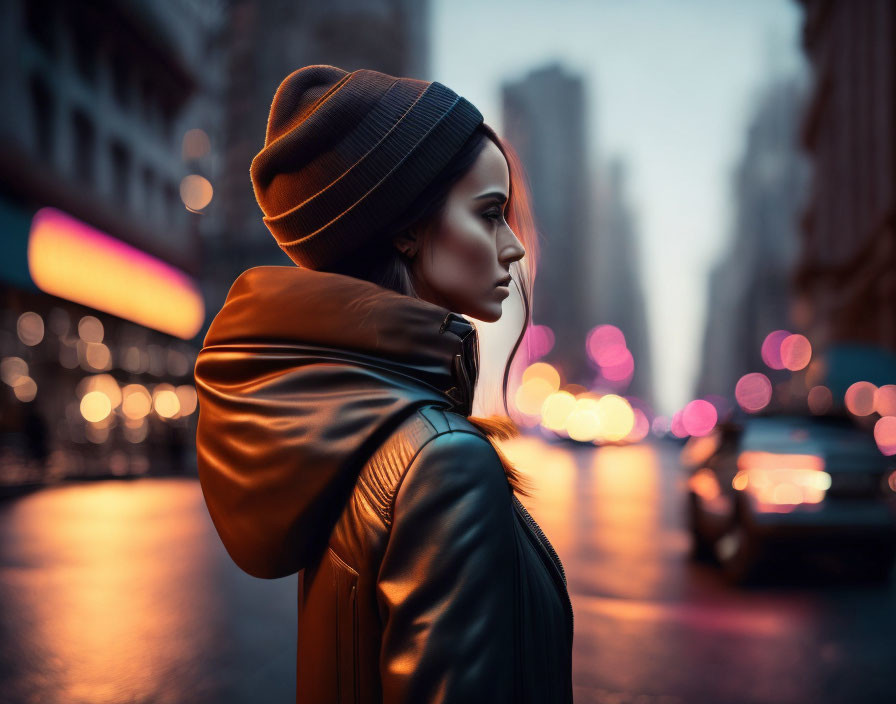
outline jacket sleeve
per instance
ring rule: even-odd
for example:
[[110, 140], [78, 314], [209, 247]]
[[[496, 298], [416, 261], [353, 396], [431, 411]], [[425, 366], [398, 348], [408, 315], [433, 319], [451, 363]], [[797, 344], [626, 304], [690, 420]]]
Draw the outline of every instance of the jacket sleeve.
[[511, 491], [497, 454], [487, 439], [467, 431], [449, 431], [428, 441], [412, 461], [395, 496], [391, 529], [378, 577], [377, 594], [383, 627], [380, 667], [384, 704], [470, 704], [474, 702], [511, 703], [513, 696], [515, 605], [514, 583], [515, 549]]

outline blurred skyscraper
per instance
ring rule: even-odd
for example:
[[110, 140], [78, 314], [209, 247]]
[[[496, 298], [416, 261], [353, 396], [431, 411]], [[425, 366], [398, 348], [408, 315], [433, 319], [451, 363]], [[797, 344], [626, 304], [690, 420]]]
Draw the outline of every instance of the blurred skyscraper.
[[802, 143], [813, 161], [812, 195], [803, 219], [802, 240], [796, 273], [797, 293], [795, 310], [799, 322], [825, 360], [827, 383], [838, 397], [852, 381], [865, 380], [878, 384], [896, 381], [896, 59], [896, 5], [890, 0], [866, 0], [859, 2], [800, 1], [805, 11], [803, 44], [814, 71], [812, 93], [802, 124]]
[[[201, 231], [214, 225], [214, 215], [189, 213], [185, 205], [203, 213], [215, 183], [217, 103], [221, 77], [217, 33], [225, 13], [221, 0], [84, 0], [74, 3], [46, 0], [9, 0], [0, 5], [0, 93], [4, 107], [0, 121], [0, 353], [1, 481], [40, 480], [68, 475], [141, 473], [178, 464], [190, 439], [195, 393], [191, 385], [196, 336], [205, 315], [197, 278], [202, 267]], [[41, 461], [20, 452], [23, 428], [38, 427], [44, 422]]]
[[614, 158], [597, 170], [596, 191], [593, 208], [594, 219], [594, 244], [587, 259], [593, 263], [592, 286], [597, 323], [616, 325], [624, 333], [627, 345], [635, 361], [634, 374], [626, 392], [653, 405], [649, 335], [639, 262], [639, 248], [637, 220], [629, 202], [626, 165], [620, 158]]
[[295, 69], [314, 64], [330, 64], [350, 71], [367, 68], [398, 76], [428, 79], [429, 47], [429, 0], [333, 0], [326, 2], [283, 0], [233, 0], [226, 35], [229, 87], [224, 107], [226, 163], [221, 189], [226, 226], [215, 246], [212, 309], [217, 309], [235, 277], [248, 267], [265, 264], [290, 264], [263, 223], [261, 211], [255, 199], [249, 175], [250, 162], [263, 146], [271, 101], [280, 82]]
[[798, 220], [808, 178], [808, 167], [799, 152], [798, 126], [803, 90], [799, 79], [783, 78], [772, 81], [762, 91], [749, 125], [742, 156], [733, 179], [734, 218], [730, 245], [710, 274], [702, 360], [696, 391], [698, 397], [713, 394], [733, 396], [736, 382], [744, 373], [767, 370], [759, 352], [766, 335], [774, 330], [791, 328], [790, 311], [791, 277], [798, 246]]
[[532, 313], [534, 323], [551, 326], [555, 336], [554, 348], [549, 357], [568, 381], [589, 384], [593, 375], [585, 350], [586, 334], [598, 321], [593, 298], [594, 260], [588, 255], [592, 250], [591, 207], [585, 110], [585, 89], [583, 79], [570, 73], [557, 63], [533, 69], [518, 81], [502, 85], [503, 113], [502, 135], [510, 141], [520, 156], [530, 182], [541, 251]]

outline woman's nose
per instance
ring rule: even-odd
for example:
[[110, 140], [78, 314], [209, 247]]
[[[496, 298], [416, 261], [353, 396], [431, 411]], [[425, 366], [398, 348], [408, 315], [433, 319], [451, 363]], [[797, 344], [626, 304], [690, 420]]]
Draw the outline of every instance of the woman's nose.
[[509, 242], [503, 242], [499, 254], [500, 260], [504, 263], [509, 264], [520, 259], [524, 256], [526, 251], [523, 245], [509, 227], [505, 229], [510, 233], [511, 239]]

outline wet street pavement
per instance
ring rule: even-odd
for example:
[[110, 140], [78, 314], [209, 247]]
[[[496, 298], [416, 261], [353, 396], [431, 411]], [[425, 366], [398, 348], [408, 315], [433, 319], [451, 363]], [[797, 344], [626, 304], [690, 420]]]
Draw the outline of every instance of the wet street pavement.
[[[689, 563], [683, 508], [684, 479], [676, 467], [677, 448], [667, 446], [610, 447], [594, 450], [524, 438], [501, 444], [511, 459], [537, 482], [538, 497], [524, 500], [553, 543], [565, 564], [576, 615], [574, 674], [577, 703], [871, 703], [896, 701], [896, 584], [877, 586], [813, 576], [784, 578], [753, 589], [729, 588], [711, 566]], [[275, 580], [257, 580], [240, 571], [230, 560], [214, 532], [196, 479], [138, 479], [64, 485], [0, 503], [0, 701], [11, 704], [41, 702], [72, 704], [294, 702], [295, 674], [296, 576]]]

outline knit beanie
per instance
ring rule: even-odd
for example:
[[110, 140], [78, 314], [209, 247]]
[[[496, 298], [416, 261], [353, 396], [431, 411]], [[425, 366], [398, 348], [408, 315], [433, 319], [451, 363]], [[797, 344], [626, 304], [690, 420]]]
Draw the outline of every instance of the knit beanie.
[[252, 160], [250, 171], [255, 196], [263, 212], [263, 221], [287, 255], [300, 266], [312, 269], [325, 268], [380, 233], [404, 211], [460, 149], [484, 118], [476, 107], [439, 82], [396, 77], [365, 68], [350, 72], [331, 65], [312, 65], [294, 71], [284, 79], [276, 91], [269, 114], [264, 147]]

